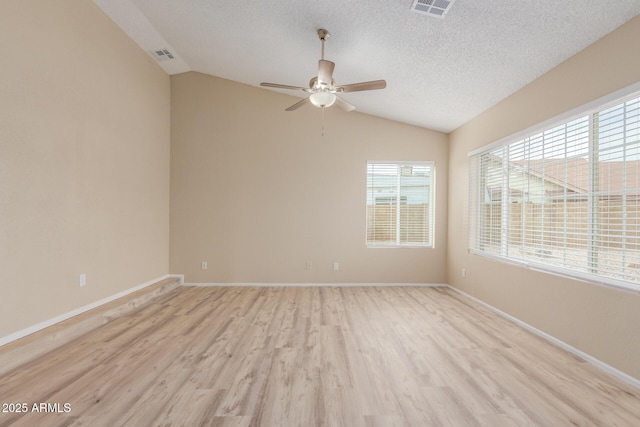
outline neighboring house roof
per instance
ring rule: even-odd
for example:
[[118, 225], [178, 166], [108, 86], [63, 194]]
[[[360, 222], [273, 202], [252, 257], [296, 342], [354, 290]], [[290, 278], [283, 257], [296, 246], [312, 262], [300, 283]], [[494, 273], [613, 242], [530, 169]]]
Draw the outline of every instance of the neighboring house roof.
[[[551, 198], [561, 196], [567, 192], [579, 195], [586, 195], [590, 186], [589, 179], [591, 165], [586, 158], [565, 159], [561, 158], [535, 159], [524, 161], [511, 161], [510, 184], [511, 196], [517, 197], [527, 194], [537, 193]], [[625, 161], [603, 161], [599, 162], [597, 179], [599, 183], [598, 187], [600, 192], [614, 196], [624, 194], [635, 196], [640, 196], [640, 160]], [[501, 193], [502, 185], [502, 157], [491, 155], [491, 159], [493, 172], [488, 172], [486, 184], [491, 193], [497, 196]]]
[[[580, 193], [587, 193], [589, 186], [589, 179], [590, 165], [586, 159], [582, 158], [575, 159], [550, 159], [530, 160], [526, 163], [530, 172], [551, 182], [565, 186], [572, 191]], [[599, 182], [599, 191], [606, 192], [620, 193], [624, 191], [628, 194], [640, 195], [640, 160], [623, 162], [619, 161], [607, 161], [599, 162], [598, 178]]]

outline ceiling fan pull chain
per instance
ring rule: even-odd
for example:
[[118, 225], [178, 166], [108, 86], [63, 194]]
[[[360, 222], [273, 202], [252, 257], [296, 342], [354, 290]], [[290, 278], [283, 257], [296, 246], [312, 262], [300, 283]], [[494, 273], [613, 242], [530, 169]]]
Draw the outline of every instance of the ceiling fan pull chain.
[[324, 131], [325, 113], [325, 108], [324, 106], [320, 109], [322, 109], [322, 123], [321, 130], [322, 138], [324, 135]]

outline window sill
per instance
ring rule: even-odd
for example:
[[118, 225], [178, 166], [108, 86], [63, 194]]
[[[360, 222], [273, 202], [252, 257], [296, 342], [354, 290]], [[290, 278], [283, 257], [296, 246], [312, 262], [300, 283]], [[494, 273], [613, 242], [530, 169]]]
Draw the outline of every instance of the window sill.
[[609, 278], [555, 267], [529, 261], [503, 257], [499, 255], [491, 254], [468, 248], [468, 252], [473, 255], [477, 255], [492, 260], [525, 268], [529, 270], [536, 271], [560, 277], [579, 281], [600, 286], [621, 290], [628, 291], [633, 293], [640, 294], [640, 284], [636, 284], [613, 278]]

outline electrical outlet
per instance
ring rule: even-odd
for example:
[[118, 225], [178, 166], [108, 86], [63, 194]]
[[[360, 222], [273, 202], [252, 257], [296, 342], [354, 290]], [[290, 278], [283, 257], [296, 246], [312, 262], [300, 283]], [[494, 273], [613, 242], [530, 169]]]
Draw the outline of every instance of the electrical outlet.
[[464, 279], [466, 276], [466, 268], [462, 268], [461, 271], [461, 275]]
[[307, 261], [305, 267], [306, 270], [311, 270], [312, 268], [312, 263], [311, 261]]
[[79, 286], [82, 287], [86, 285], [86, 273], [83, 273], [79, 275]]
[[334, 262], [333, 265], [333, 269], [334, 271], [338, 271], [340, 268], [340, 267], [338, 262]]
[[201, 268], [202, 270], [206, 270], [208, 268], [208, 264], [207, 261], [202, 261], [201, 264]]

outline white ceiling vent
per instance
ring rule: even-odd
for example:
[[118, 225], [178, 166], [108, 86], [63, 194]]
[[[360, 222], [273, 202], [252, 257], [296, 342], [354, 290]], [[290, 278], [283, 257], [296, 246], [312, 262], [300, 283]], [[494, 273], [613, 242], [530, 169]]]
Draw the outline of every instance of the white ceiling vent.
[[441, 19], [446, 16], [455, 0], [414, 0], [411, 8], [414, 12], [431, 16], [436, 17]]
[[151, 54], [158, 62], [174, 59], [174, 57], [171, 53], [171, 52], [166, 49], [157, 49], [159, 50], [154, 50], [150, 52]]

